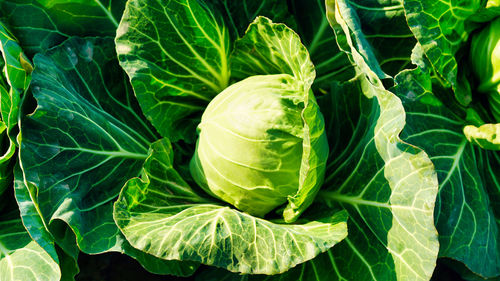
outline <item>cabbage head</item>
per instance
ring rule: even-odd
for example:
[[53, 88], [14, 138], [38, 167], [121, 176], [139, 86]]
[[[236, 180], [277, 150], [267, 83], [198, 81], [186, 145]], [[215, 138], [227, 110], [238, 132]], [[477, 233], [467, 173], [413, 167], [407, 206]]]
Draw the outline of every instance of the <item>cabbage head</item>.
[[[199, 136], [195, 153], [190, 164], [191, 173], [196, 182], [208, 193], [233, 205], [237, 208], [250, 214], [261, 217], [296, 195], [301, 188], [309, 189], [307, 201], [311, 202], [323, 181], [325, 165], [328, 154], [328, 146], [324, 128], [324, 121], [313, 94], [304, 91], [304, 83], [287, 74], [252, 76], [234, 84], [224, 90], [211, 101], [204, 112], [198, 128]], [[306, 177], [312, 168], [316, 170], [316, 177]], [[315, 139], [315, 145], [311, 146], [311, 139]]]
[[479, 82], [478, 91], [487, 94], [491, 110], [496, 121], [500, 122], [500, 17], [490, 23], [472, 38], [471, 49], [471, 53], [470, 55], [472, 68]]

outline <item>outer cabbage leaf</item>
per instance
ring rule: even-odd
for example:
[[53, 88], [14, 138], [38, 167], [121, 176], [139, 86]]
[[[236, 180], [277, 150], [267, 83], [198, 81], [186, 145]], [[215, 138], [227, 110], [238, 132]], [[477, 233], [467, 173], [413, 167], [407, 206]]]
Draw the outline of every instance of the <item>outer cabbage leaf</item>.
[[[32, 91], [38, 103], [36, 111], [24, 119], [21, 128], [22, 133], [20, 158], [25, 177], [23, 181], [30, 192], [30, 196], [43, 224], [63, 248], [68, 240], [75, 239], [81, 251], [88, 253], [99, 253], [109, 251], [123, 252], [137, 259], [148, 269], [160, 269], [159, 273], [166, 273], [183, 275], [190, 274], [196, 268], [191, 264], [167, 263], [132, 248], [124, 239], [112, 219], [112, 202], [126, 180], [139, 174], [151, 141], [155, 136], [142, 117], [114, 53], [114, 46], [111, 38], [93, 38], [87, 39], [73, 38], [44, 54], [35, 55], [36, 70], [33, 74]], [[27, 217], [34, 215], [32, 208], [24, 213]], [[41, 231], [42, 226], [38, 223], [32, 227]]]
[[[0, 82], [0, 115], [4, 122], [0, 122], [0, 136], [2, 156], [0, 158], [0, 196], [8, 188], [12, 187], [13, 177], [13, 165], [11, 159], [15, 152], [17, 142], [15, 138], [18, 132], [17, 124], [20, 112], [20, 105], [31, 80], [31, 74], [32, 68], [31, 64], [24, 54], [18, 42], [3, 23], [0, 23], [0, 50], [2, 54]], [[59, 260], [54, 248], [42, 247], [32, 240], [24, 228], [18, 211], [10, 212], [6, 218], [7, 210], [0, 210], [3, 214], [0, 219], [0, 271], [0, 280], [18, 280], [22, 279], [45, 280], [59, 280], [62, 276], [58, 266]], [[11, 196], [11, 189], [6, 195], [0, 198], [0, 209], [5, 202], [11, 201], [15, 202]], [[26, 255], [34, 256], [29, 260], [24, 260]], [[12, 204], [11, 208], [16, 209], [17, 205]], [[73, 260], [73, 266], [77, 262]], [[77, 270], [76, 265], [72, 268]]]
[[[8, 163], [14, 154], [17, 142], [16, 138], [18, 131], [17, 127], [20, 111], [21, 100], [31, 81], [31, 77], [32, 65], [24, 54], [18, 42], [2, 22], [0, 24], [0, 38], [1, 50], [3, 59], [2, 64], [3, 75], [1, 75], [0, 94], [1, 101], [0, 108], [0, 113], [3, 120], [2, 125], [2, 144], [8, 144], [1, 149], [3, 154], [0, 160], [2, 170], [1, 174], [2, 176], [0, 188], [0, 194], [3, 187], [12, 186], [13, 174], [12, 175], [13, 165]], [[55, 253], [55, 249], [44, 248], [55, 261], [58, 262], [57, 254]]]
[[[367, 37], [362, 33], [362, 24], [356, 10], [352, 5], [353, 2], [340, 1], [338, 9], [342, 9], [342, 20], [346, 22], [350, 27], [352, 31], [352, 38], [348, 39], [353, 42], [349, 44], [343, 36], [339, 37], [336, 31], [336, 39], [340, 49], [344, 51], [345, 46], [352, 43], [356, 48], [356, 56], [365, 61], [363, 64], [357, 64], [357, 67], [361, 69], [365, 73], [375, 73], [379, 79], [389, 78], [388, 74], [385, 73], [378, 62], [375, 54], [375, 50], [371, 47]], [[335, 1], [326, 0], [327, 17], [331, 25], [331, 19], [335, 9]], [[372, 10], [377, 10], [377, 8], [373, 8]]]
[[212, 201], [199, 195], [185, 183], [173, 167], [172, 148], [168, 140], [164, 139], [154, 143], [145, 164], [142, 179], [131, 179], [123, 189], [118, 200], [115, 204], [114, 214], [117, 224], [133, 246], [146, 252], [164, 259], [192, 260], [242, 273], [274, 274], [283, 272], [298, 264], [310, 259], [325, 251], [344, 238], [347, 234], [346, 222], [347, 218], [343, 211], [317, 221], [310, 221], [303, 224], [279, 224], [257, 218]]
[[[360, 23], [344, 1], [327, 1], [327, 16], [335, 32], [342, 50], [348, 53], [351, 59], [358, 65], [359, 81], [356, 87], [368, 98], [373, 99], [373, 106], [378, 105], [379, 114], [377, 120], [372, 120], [378, 115], [370, 113], [371, 126], [361, 142], [353, 142], [358, 150], [349, 149], [349, 154], [346, 160], [336, 162], [338, 166], [334, 171], [327, 169], [328, 176], [324, 184], [329, 190], [319, 193], [318, 198], [326, 198], [333, 203], [339, 203], [347, 210], [357, 228], [364, 229], [360, 231], [365, 237], [351, 243], [352, 251], [345, 256], [354, 255], [362, 262], [360, 269], [368, 269], [369, 274], [362, 274], [372, 280], [387, 280], [393, 278], [399, 280], [428, 280], [434, 268], [438, 250], [437, 235], [432, 217], [437, 190], [437, 179], [434, 167], [424, 151], [400, 140], [398, 136], [405, 128], [405, 112], [399, 99], [383, 87], [377, 68], [378, 63], [372, 56], [365, 56], [357, 50], [362, 49], [366, 55], [370, 53], [370, 46], [363, 42], [359, 27]], [[371, 256], [370, 250], [360, 252], [367, 237], [373, 237], [379, 249], [383, 251], [388, 259], [384, 264], [392, 269], [388, 272], [374, 271], [379, 266], [379, 261], [374, 263], [358, 257]], [[346, 180], [341, 178], [343, 174], [349, 175]], [[339, 256], [336, 260], [349, 259]], [[355, 163], [347, 160], [358, 159]], [[387, 276], [393, 272], [392, 278]], [[372, 177], [361, 176], [368, 174]]]
[[[483, 277], [492, 277], [500, 275], [500, 239], [498, 219], [500, 214], [498, 204], [500, 189], [500, 157], [497, 151], [486, 151], [469, 142], [463, 132], [464, 127], [468, 122], [458, 115], [435, 97], [432, 93], [436, 86], [431, 83], [431, 78], [429, 74], [419, 68], [401, 73], [396, 77], [397, 86], [393, 90], [402, 100], [407, 112], [407, 131], [403, 132], [402, 138], [424, 149], [430, 156], [436, 168], [440, 185], [435, 214], [436, 226], [440, 235], [440, 248], [439, 257], [448, 257], [464, 263], [469, 269]], [[473, 140], [481, 142], [480, 139], [474, 139], [474, 135], [468, 135]]]
[[137, 98], [145, 114], [162, 136], [167, 137], [173, 141], [181, 140], [194, 141], [195, 127], [199, 121], [199, 116], [210, 100], [229, 84], [229, 71], [228, 58], [230, 45], [228, 31], [215, 13], [195, 0], [170, 0], [160, 1], [154, 0], [142, 1], [134, 0], [128, 2], [116, 35], [116, 49], [122, 66], [129, 76]]
[[54, 1], [48, 0], [4, 0], [0, 5], [0, 13], [4, 18], [18, 38], [27, 54], [31, 56], [38, 52], [42, 52], [61, 43], [66, 39], [72, 36], [114, 36], [118, 26], [118, 22], [123, 12], [126, 0], [76, 0], [64, 1], [58, 0]]
[[[449, 92], [448, 94], [454, 94], [457, 101], [463, 106], [469, 106], [472, 100], [470, 80], [473, 67], [467, 67], [471, 64], [470, 60], [461, 58], [468, 52], [468, 42], [473, 31], [482, 27], [483, 23], [488, 22], [500, 15], [500, 8], [480, 0], [468, 1], [423, 1], [405, 0], [404, 6], [408, 24], [418, 41], [423, 54], [428, 61], [428, 67], [433, 69], [433, 83], [439, 84], [439, 87], [447, 88], [451, 86], [453, 93]], [[488, 57], [485, 53], [480, 53], [479, 57], [474, 61], [474, 56], [470, 58], [475, 62]], [[484, 70], [488, 67], [479, 67]]]

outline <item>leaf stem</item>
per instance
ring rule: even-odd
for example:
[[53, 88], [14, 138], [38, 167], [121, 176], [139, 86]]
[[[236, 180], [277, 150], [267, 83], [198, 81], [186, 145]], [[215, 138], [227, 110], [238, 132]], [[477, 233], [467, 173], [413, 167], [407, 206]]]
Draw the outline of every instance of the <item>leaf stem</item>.
[[116, 28], [118, 28], [119, 24], [110, 11], [98, 0], [94, 0], [94, 1], [103, 11]]

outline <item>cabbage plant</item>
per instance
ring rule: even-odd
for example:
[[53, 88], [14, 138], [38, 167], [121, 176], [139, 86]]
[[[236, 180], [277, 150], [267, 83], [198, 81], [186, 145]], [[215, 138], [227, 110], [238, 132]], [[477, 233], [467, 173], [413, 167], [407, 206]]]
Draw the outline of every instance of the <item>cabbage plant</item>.
[[160, 0], [80, 1], [4, 0], [0, 2], [0, 148], [0, 280], [59, 280], [92, 279], [99, 275], [140, 280], [161, 278], [159, 274], [186, 280], [446, 280], [453, 270], [465, 280], [496, 280], [500, 274], [500, 147], [498, 53], [499, 1], [363, 0]]

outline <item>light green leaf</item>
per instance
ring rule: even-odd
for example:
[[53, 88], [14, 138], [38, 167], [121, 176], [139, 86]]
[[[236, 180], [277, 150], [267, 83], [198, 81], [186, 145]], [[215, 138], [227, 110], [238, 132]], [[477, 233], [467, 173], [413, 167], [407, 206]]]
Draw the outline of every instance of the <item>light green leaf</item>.
[[196, 145], [196, 150], [190, 163], [191, 174], [198, 185], [205, 191], [213, 196], [233, 205], [237, 209], [254, 216], [262, 217], [287, 202], [287, 197], [297, 192], [299, 185], [299, 174], [302, 164], [302, 157], [304, 133], [301, 114], [304, 109], [303, 84], [288, 74], [277, 74], [275, 75], [259, 75], [250, 77], [231, 85], [213, 99], [205, 110], [198, 128], [199, 136]]
[[4, 68], [2, 69], [3, 73], [7, 79], [9, 86], [20, 92], [24, 91], [28, 86], [30, 82], [30, 75], [33, 67], [24, 54], [16, 39], [10, 32], [3, 23], [0, 23], [0, 40], [1, 46], [0, 48], [4, 62]]
[[[354, 235], [350, 235], [342, 247], [333, 249], [331, 254], [333, 261], [318, 261], [318, 263], [327, 262], [337, 273], [337, 279], [358, 280], [428, 280], [432, 274], [438, 250], [437, 235], [433, 222], [433, 214], [434, 202], [437, 191], [437, 181], [433, 167], [426, 154], [422, 151], [398, 140], [397, 136], [403, 128], [404, 114], [398, 99], [388, 92], [376, 88], [362, 80], [351, 85], [347, 84], [344, 89], [336, 93], [339, 97], [320, 103], [323, 108], [336, 108], [335, 102], [352, 99], [352, 93], [357, 91], [357, 95], [370, 92], [376, 95], [370, 100], [362, 96], [357, 99], [339, 104], [355, 104], [348, 108], [351, 115], [359, 109], [360, 117], [350, 119], [345, 125], [347, 129], [339, 128], [337, 132], [343, 135], [352, 130], [352, 138], [345, 144], [338, 144], [337, 154], [332, 154], [332, 161], [327, 168], [327, 176], [324, 186], [317, 197], [331, 204], [339, 204], [348, 211], [350, 218], [349, 228]], [[330, 123], [336, 121], [327, 118], [327, 128]], [[345, 115], [338, 115], [337, 118], [344, 119]], [[352, 261], [348, 265], [345, 260]], [[339, 142], [334, 140], [333, 145]]]
[[[327, 1], [327, 15], [334, 30], [341, 48], [357, 63], [358, 80], [344, 86], [349, 94], [356, 92], [371, 100], [368, 113], [361, 108], [361, 117], [351, 130], [356, 138], [351, 139], [346, 149], [342, 160], [335, 159], [327, 168], [327, 176], [324, 187], [317, 196], [331, 204], [337, 203], [346, 208], [357, 228], [365, 229], [363, 235], [374, 238], [380, 249], [384, 248], [393, 261], [384, 261], [385, 266], [394, 271], [395, 280], [428, 280], [432, 275], [438, 251], [437, 233], [434, 227], [433, 212], [438, 183], [434, 167], [426, 153], [420, 149], [399, 139], [399, 134], [405, 131], [405, 112], [400, 100], [393, 94], [384, 88], [380, 79], [379, 64], [375, 57], [369, 55], [372, 51], [369, 45], [365, 43], [359, 32], [360, 23], [344, 1]], [[334, 258], [337, 261], [354, 255], [360, 264], [359, 269], [368, 270], [367, 280], [387, 280], [385, 275], [376, 269], [381, 261], [370, 260], [371, 250], [362, 243], [350, 243], [351, 252]], [[340, 269], [341, 274], [350, 276], [358, 271], [347, 273]], [[363, 127], [359, 121], [363, 121], [369, 127]], [[367, 241], [366, 237], [357, 241]]]
[[497, 151], [490, 151], [484, 150], [468, 142], [463, 133], [463, 129], [468, 123], [437, 99], [432, 93], [436, 86], [430, 83], [431, 79], [428, 73], [424, 72], [418, 68], [414, 70], [402, 72], [396, 78], [397, 86], [392, 90], [400, 97], [407, 112], [407, 129], [401, 136], [404, 140], [423, 148], [428, 153], [436, 168], [440, 185], [435, 213], [436, 227], [439, 233], [440, 248], [439, 257], [447, 257], [462, 262], [472, 271], [484, 277], [491, 277], [500, 275], [500, 236], [498, 220], [500, 213], [497, 203], [500, 197], [500, 157]]
[[150, 0], [144, 1], [133, 0], [129, 1], [117, 32], [116, 41], [116, 49], [122, 66], [129, 76], [137, 98], [146, 116], [162, 135], [174, 141], [181, 139], [194, 141], [195, 127], [199, 121], [199, 116], [210, 100], [228, 85], [230, 72], [228, 62], [230, 44], [228, 31], [215, 13], [195, 0]]
[[303, 224], [278, 224], [251, 216], [211, 201], [198, 195], [182, 180], [173, 167], [172, 148], [168, 139], [163, 139], [153, 144], [149, 157], [144, 165], [144, 179], [131, 179], [123, 189], [118, 200], [115, 204], [114, 216], [117, 224], [133, 246], [162, 259], [191, 260], [223, 268], [235, 272], [257, 274], [274, 274], [281, 273], [296, 265], [312, 258], [325, 251], [344, 238], [347, 234], [346, 223], [347, 218], [344, 211], [318, 221], [310, 221]]
[[239, 80], [255, 75], [276, 74], [288, 74], [305, 83], [304, 88], [307, 93], [314, 80], [315, 74], [314, 66], [311, 61], [307, 50], [300, 40], [298, 34], [283, 24], [274, 23], [266, 17], [258, 16], [249, 26], [244, 36], [235, 42], [234, 50], [231, 56], [231, 65], [232, 77]]
[[479, 127], [474, 126], [470, 125], [465, 126], [463, 131], [468, 141], [474, 143], [478, 145], [482, 148], [492, 150], [500, 150], [500, 123], [496, 124], [485, 124]]
[[34, 241], [30, 237], [24, 228], [20, 219], [16, 216], [9, 215], [0, 217], [0, 280], [5, 281], [30, 280], [43, 281], [56, 281], [60, 280], [61, 274], [57, 263]]
[[34, 0], [5, 0], [0, 5], [0, 13], [4, 18], [18, 38], [27, 54], [31, 56], [38, 52], [42, 52], [61, 43], [66, 39], [72, 36], [114, 36], [120, 19], [124, 9], [126, 0], [72, 0], [68, 1]]

